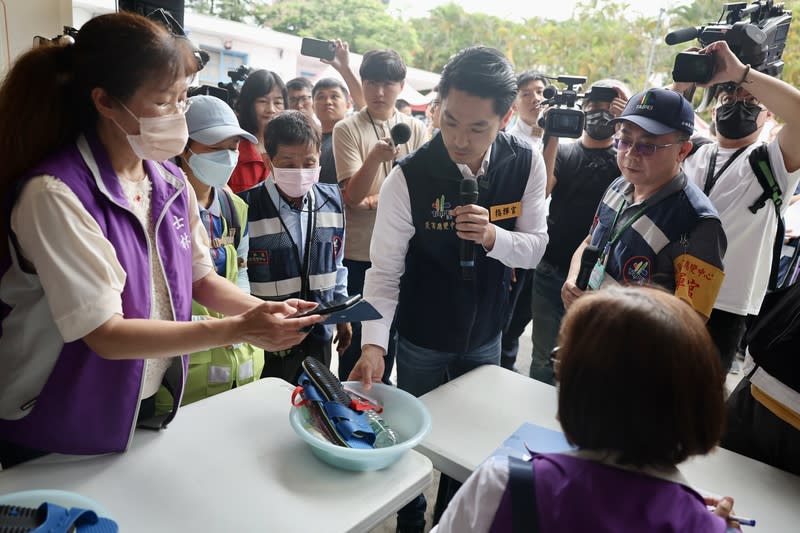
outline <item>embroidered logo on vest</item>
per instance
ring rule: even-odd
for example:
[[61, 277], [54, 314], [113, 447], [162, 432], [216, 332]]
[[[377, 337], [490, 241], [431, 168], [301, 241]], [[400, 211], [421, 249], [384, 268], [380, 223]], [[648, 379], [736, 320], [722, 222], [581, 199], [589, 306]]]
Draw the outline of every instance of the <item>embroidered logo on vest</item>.
[[452, 208], [451, 203], [447, 202], [445, 196], [441, 195], [442, 196], [437, 197], [432, 204], [433, 209], [431, 213], [433, 218], [438, 219], [452, 220], [452, 217], [449, 213], [450, 209]]
[[627, 260], [622, 270], [623, 278], [625, 282], [635, 284], [641, 284], [649, 281], [651, 276], [651, 266], [650, 261], [647, 257], [641, 256], [634, 256]]
[[342, 244], [342, 240], [338, 235], [334, 235], [332, 240], [333, 254], [334, 260], [338, 257], [343, 248]]
[[248, 264], [262, 264], [266, 265], [270, 264], [269, 251], [267, 250], [249, 250], [248, 255]]

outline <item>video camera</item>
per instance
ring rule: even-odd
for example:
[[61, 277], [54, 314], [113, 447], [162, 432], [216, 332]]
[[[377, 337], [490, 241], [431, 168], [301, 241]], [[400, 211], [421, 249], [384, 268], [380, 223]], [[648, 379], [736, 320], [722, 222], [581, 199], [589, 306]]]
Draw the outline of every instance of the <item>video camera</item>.
[[227, 103], [232, 109], [236, 110], [236, 106], [238, 101], [241, 85], [253, 70], [249, 67], [241, 64], [236, 70], [231, 70], [227, 73], [231, 81], [227, 83], [219, 82], [217, 86], [205, 85], [190, 88], [187, 96], [208, 95], [216, 97]]
[[555, 81], [567, 85], [566, 89], [560, 91], [553, 85], [548, 85], [544, 90], [543, 94], [546, 99], [542, 102], [542, 106], [552, 106], [545, 115], [539, 119], [539, 126], [545, 129], [546, 133], [555, 137], [577, 138], [581, 136], [584, 126], [585, 117], [582, 111], [575, 108], [578, 99], [584, 96], [578, 93], [576, 87], [586, 82], [587, 78], [582, 76], [558, 76]]
[[579, 93], [575, 87], [585, 83], [588, 78], [581, 76], [560, 76], [555, 79], [560, 83], [567, 85], [567, 88], [559, 92], [555, 86], [551, 85], [545, 88], [543, 94], [547, 99], [541, 103], [552, 107], [538, 121], [538, 126], [544, 128], [547, 134], [554, 137], [579, 138], [582, 134], [585, 123], [585, 116], [583, 111], [576, 108], [577, 100], [588, 98], [599, 101], [612, 101], [617, 95], [616, 89], [608, 87], [594, 87], [585, 94]]
[[[781, 74], [784, 64], [781, 58], [786, 42], [792, 17], [791, 11], [784, 9], [784, 3], [774, 4], [772, 0], [756, 0], [749, 5], [745, 2], [725, 3], [719, 21], [704, 26], [680, 29], [666, 35], [665, 42], [669, 45], [681, 43], [697, 38], [704, 47], [714, 42], [724, 40], [738, 59], [753, 69], [775, 77]], [[677, 55], [672, 73], [674, 81], [706, 83], [713, 77], [713, 56], [694, 52], [682, 52]], [[749, 21], [742, 20], [749, 15]], [[725, 23], [720, 22], [725, 17]]]

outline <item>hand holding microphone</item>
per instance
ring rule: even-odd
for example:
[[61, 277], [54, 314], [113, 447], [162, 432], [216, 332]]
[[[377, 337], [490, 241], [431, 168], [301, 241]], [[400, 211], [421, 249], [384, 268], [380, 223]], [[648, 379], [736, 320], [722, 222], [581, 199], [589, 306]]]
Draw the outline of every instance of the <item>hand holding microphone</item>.
[[[467, 240], [459, 235], [461, 237], [460, 246], [460, 263], [462, 274], [462, 279], [467, 280], [472, 280], [474, 276], [474, 267], [475, 243], [471, 240]], [[478, 184], [476, 178], [463, 178], [460, 185], [459, 206], [466, 206], [476, 204], [478, 197]], [[455, 221], [459, 224], [458, 215]]]
[[391, 128], [390, 134], [393, 145], [396, 147], [409, 141], [411, 137], [411, 128], [405, 123], [400, 122]]
[[588, 245], [583, 251], [581, 259], [580, 269], [575, 283], [578, 288], [583, 291], [587, 289], [591, 274], [597, 262], [600, 255], [600, 250], [597, 246]]

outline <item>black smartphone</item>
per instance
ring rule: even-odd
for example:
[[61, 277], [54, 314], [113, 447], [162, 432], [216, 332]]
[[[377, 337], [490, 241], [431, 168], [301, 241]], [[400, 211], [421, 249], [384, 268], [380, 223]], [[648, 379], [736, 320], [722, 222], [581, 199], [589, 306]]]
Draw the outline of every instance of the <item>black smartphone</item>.
[[618, 95], [616, 90], [612, 87], [594, 87], [585, 95], [588, 100], [603, 102], [610, 102], [614, 100]]
[[329, 60], [333, 60], [335, 56], [336, 44], [332, 41], [327, 41], [310, 38], [302, 38], [300, 54], [304, 55]]
[[340, 311], [348, 308], [355, 304], [362, 299], [362, 294], [356, 294], [341, 300], [335, 300], [331, 302], [318, 305], [317, 307], [300, 315], [296, 318], [313, 315], [326, 315]]

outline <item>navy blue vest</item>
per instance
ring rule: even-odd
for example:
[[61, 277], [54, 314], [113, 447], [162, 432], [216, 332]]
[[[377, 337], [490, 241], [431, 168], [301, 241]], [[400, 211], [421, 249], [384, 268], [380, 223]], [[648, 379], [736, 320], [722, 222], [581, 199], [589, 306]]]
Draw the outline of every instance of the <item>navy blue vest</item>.
[[[333, 301], [337, 274], [336, 257], [343, 252], [344, 218], [338, 185], [316, 183], [307, 196], [312, 202], [312, 228], [309, 241], [304, 244], [309, 252], [307, 258], [301, 257], [297, 246], [293, 242], [280, 218], [278, 207], [272, 202], [267, 188], [272, 182], [263, 182], [255, 187], [239, 193], [249, 206], [248, 217], [250, 228], [250, 237], [248, 257], [248, 273], [252, 295], [268, 300], [283, 300], [296, 297], [321, 303]], [[317, 324], [314, 330], [315, 337], [330, 338], [331, 329]], [[309, 264], [303, 264], [306, 258]]]
[[[447, 212], [458, 205], [462, 174], [447, 152], [439, 133], [433, 139], [400, 162], [407, 182], [415, 234], [410, 241], [405, 263], [405, 272], [401, 278], [397, 322], [399, 333], [411, 342], [425, 348], [454, 353], [467, 352], [486, 344], [500, 333], [508, 312], [507, 303], [511, 270], [500, 262], [486, 257], [486, 253], [480, 245], [475, 246], [475, 273], [473, 281], [463, 281], [459, 261], [460, 240], [455, 233], [455, 221]], [[487, 208], [521, 202], [531, 168], [532, 152], [528, 145], [505, 133], [499, 133], [493, 145], [487, 173], [479, 179], [479, 196], [477, 204]], [[517, 218], [506, 218], [493, 223], [507, 230], [514, 230]]]
[[[605, 273], [621, 283], [646, 283], [651, 280], [656, 257], [667, 244], [678, 241], [689, 234], [702, 219], [718, 218], [717, 212], [701, 190], [684, 178], [677, 177], [685, 181], [683, 188], [671, 194], [646, 210], [643, 216], [624, 232], [610, 251]], [[610, 231], [618, 211], [623, 204], [625, 188], [629, 185], [621, 176], [609, 186], [598, 208], [596, 223], [592, 233], [591, 244], [603, 249], [610, 237]], [[623, 225], [624, 220], [621, 216], [614, 230], [615, 234]]]

